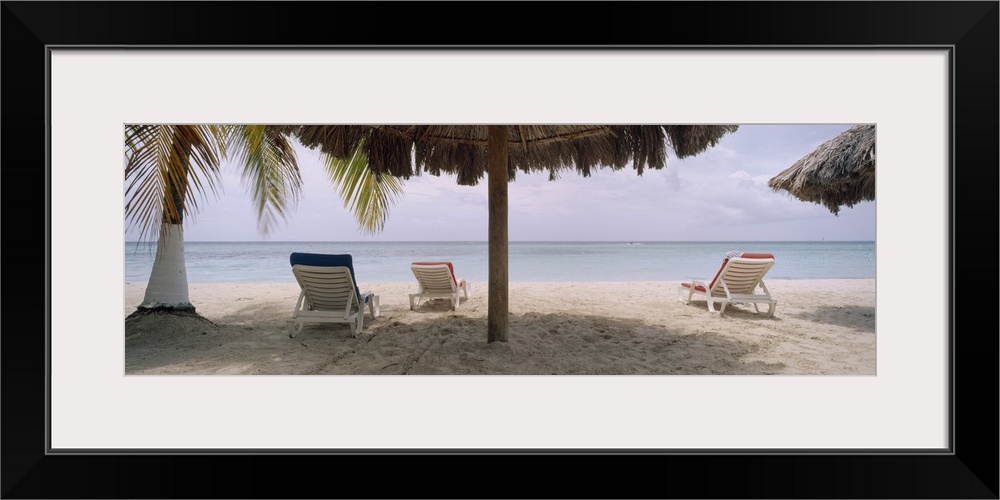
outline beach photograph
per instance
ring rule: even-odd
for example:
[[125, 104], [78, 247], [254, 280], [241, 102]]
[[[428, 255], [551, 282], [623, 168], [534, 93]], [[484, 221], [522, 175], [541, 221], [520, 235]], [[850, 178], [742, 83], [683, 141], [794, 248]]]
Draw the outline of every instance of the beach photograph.
[[[342, 35], [343, 45], [225, 45], [236, 20], [306, 36], [317, 15], [303, 6], [181, 10], [150, 5], [123, 17], [150, 21], [127, 35], [182, 40], [179, 21], [197, 18], [196, 32], [223, 41], [206, 46], [64, 44], [95, 30], [35, 29], [45, 16], [27, 5], [11, 5], [11, 36], [26, 36], [24, 61], [45, 59], [32, 80], [45, 84], [45, 142], [10, 171], [44, 176], [42, 225], [46, 253], [43, 336], [8, 334], [8, 358], [18, 384], [12, 448], [25, 458], [9, 475], [12, 495], [77, 491], [63, 496], [262, 496], [294, 497], [317, 488], [280, 472], [304, 462], [377, 461], [390, 467], [409, 458], [510, 458], [575, 456], [649, 462], [657, 472], [635, 480], [604, 473], [597, 481], [564, 481], [551, 469], [522, 470], [486, 495], [522, 497], [551, 489], [558, 496], [683, 496], [688, 489], [716, 497], [777, 496], [981, 493], [983, 463], [960, 425], [984, 403], [960, 388], [985, 368], [979, 332], [965, 330], [957, 277], [967, 276], [955, 237], [970, 181], [990, 143], [968, 138], [983, 121], [952, 108], [982, 110], [978, 69], [995, 53], [991, 32], [971, 8], [929, 8], [917, 17], [947, 20], [940, 31], [890, 9], [824, 10], [816, 27], [818, 45], [449, 46], [364, 44], [364, 36]], [[55, 10], [56, 29], [106, 18], [108, 9]], [[421, 480], [357, 486], [377, 496], [406, 496]], [[383, 36], [387, 23], [364, 23], [368, 38]], [[800, 17], [775, 15], [762, 34]], [[834, 32], [863, 17], [858, 36]], [[952, 43], [909, 46], [928, 35]], [[877, 43], [827, 44], [844, 36]], [[632, 495], [648, 482], [656, 493]]]
[[515, 376], [576, 375], [877, 376], [875, 196], [875, 124], [728, 124], [724, 125], [409, 125], [127, 125], [125, 130], [124, 375], [508, 375]]

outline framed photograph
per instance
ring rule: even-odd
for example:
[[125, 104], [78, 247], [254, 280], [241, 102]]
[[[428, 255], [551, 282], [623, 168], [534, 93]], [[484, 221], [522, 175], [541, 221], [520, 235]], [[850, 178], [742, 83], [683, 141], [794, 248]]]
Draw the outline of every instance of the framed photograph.
[[[33, 292], [7, 294], [9, 325], [3, 339], [3, 497], [298, 497], [315, 495], [342, 497], [497, 497], [878, 498], [887, 497], [998, 498], [995, 324], [982, 325], [981, 297], [970, 301], [983, 278], [983, 258], [958, 248], [994, 221], [998, 164], [998, 2], [573, 3], [574, 19], [591, 20], [584, 34], [550, 36], [557, 19], [534, 4], [484, 4], [491, 16], [469, 16], [472, 4], [261, 2], [94, 3], [74, 2], [3, 2], [4, 164], [8, 174], [8, 216], [10, 269], [44, 269], [41, 277], [24, 280]], [[875, 368], [823, 377], [778, 375], [536, 376], [274, 376], [129, 375], [123, 363], [122, 303], [123, 131], [128, 124], [413, 123], [676, 123], [766, 125], [873, 125], [878, 133], [876, 320]], [[502, 475], [476, 493], [434, 477], [481, 473]], [[302, 473], [317, 465], [335, 474], [354, 474], [359, 466], [385, 477], [361, 482]], [[34, 319], [34, 309], [44, 321], [27, 329], [12, 319]], [[43, 190], [21, 189], [24, 175]], [[522, 45], [510, 33], [533, 34]]]

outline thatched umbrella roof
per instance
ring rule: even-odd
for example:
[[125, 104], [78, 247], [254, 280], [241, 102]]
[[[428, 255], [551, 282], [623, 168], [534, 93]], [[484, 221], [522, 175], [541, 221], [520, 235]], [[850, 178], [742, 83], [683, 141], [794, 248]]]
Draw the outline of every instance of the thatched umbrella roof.
[[822, 204], [837, 216], [841, 206], [851, 207], [863, 201], [875, 201], [875, 125], [857, 125], [822, 145], [770, 180], [769, 185], [774, 191], [785, 190], [800, 200]]
[[[646, 167], [660, 169], [665, 166], [668, 145], [674, 150], [678, 158], [694, 155], [715, 145], [722, 136], [736, 130], [736, 125], [670, 125], [638, 126], [584, 125], [509, 125], [506, 132], [509, 161], [507, 167], [509, 179], [513, 180], [518, 170], [525, 172], [547, 171], [553, 179], [561, 169], [574, 169], [586, 177], [596, 168], [605, 167], [620, 169], [630, 164], [641, 174]], [[476, 185], [487, 171], [488, 147], [488, 125], [305, 125], [288, 128], [306, 147], [316, 148], [338, 157], [347, 157], [358, 143], [364, 140], [371, 170], [404, 178], [418, 174], [420, 169], [432, 174], [448, 173], [457, 175], [457, 182], [462, 185]]]
[[348, 158], [360, 144], [365, 152], [372, 172], [407, 178], [423, 171], [436, 175], [443, 173], [455, 174], [460, 185], [474, 185], [488, 175], [489, 225], [488, 341], [507, 341], [508, 292], [507, 231], [507, 184], [518, 172], [547, 172], [553, 180], [561, 170], [572, 169], [587, 177], [594, 168], [607, 167], [621, 169], [629, 165], [641, 174], [645, 168], [665, 168], [668, 146], [681, 158], [697, 154], [715, 145], [723, 136], [736, 130], [737, 125], [302, 125], [286, 127], [286, 131], [296, 136], [302, 144], [340, 158]]

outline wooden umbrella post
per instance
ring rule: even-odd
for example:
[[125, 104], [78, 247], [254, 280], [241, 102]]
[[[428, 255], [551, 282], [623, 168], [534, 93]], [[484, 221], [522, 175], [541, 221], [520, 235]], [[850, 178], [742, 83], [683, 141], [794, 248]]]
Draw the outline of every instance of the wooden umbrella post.
[[508, 297], [508, 176], [508, 162], [507, 125], [490, 125], [488, 129], [488, 235], [489, 239], [488, 248], [489, 273], [488, 282], [488, 324], [487, 339], [488, 343], [498, 341], [507, 343]]

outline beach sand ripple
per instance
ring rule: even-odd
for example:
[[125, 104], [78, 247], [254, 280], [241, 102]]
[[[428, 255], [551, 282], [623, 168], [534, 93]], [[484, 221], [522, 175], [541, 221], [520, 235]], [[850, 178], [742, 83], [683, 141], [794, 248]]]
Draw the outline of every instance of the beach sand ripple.
[[[578, 283], [510, 283], [509, 342], [486, 343], [487, 283], [472, 283], [476, 294], [453, 312], [447, 300], [426, 300], [411, 312], [407, 294], [415, 291], [415, 283], [359, 283], [362, 289], [375, 291], [381, 298], [381, 316], [374, 320], [366, 316], [364, 330], [354, 339], [349, 324], [309, 324], [292, 339], [286, 324], [298, 295], [298, 286], [293, 283], [191, 284], [189, 293], [198, 313], [209, 321], [166, 315], [145, 316], [125, 321], [125, 374], [393, 375], [875, 375], [875, 280], [768, 280], [768, 287], [780, 303], [773, 319], [756, 315], [752, 306], [729, 306], [723, 316], [707, 312], [704, 301], [686, 305], [676, 300], [676, 282]], [[125, 317], [142, 301], [144, 285], [125, 284]]]

